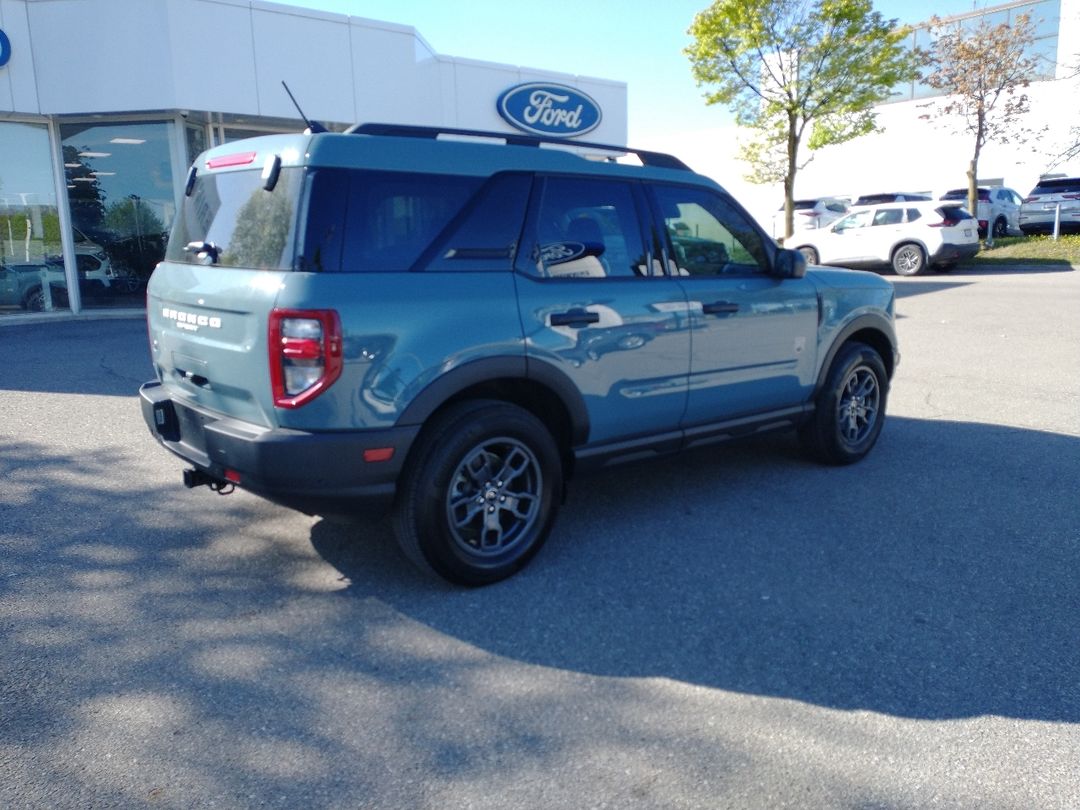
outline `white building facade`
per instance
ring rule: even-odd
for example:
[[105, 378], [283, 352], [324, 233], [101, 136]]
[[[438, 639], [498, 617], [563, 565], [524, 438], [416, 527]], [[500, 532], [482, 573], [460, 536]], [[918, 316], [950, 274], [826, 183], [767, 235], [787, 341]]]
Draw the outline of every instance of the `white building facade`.
[[[974, 152], [974, 135], [965, 131], [962, 117], [940, 115], [944, 100], [940, 93], [919, 82], [899, 88], [894, 101], [877, 107], [877, 119], [884, 131], [816, 152], [811, 162], [797, 175], [797, 197], [856, 196], [866, 193], [908, 191], [936, 194], [967, 185], [966, 171]], [[1030, 100], [1031, 110], [1022, 125], [1033, 132], [1023, 141], [986, 143], [979, 160], [979, 183], [1006, 185], [1026, 196], [1041, 176], [1049, 172], [1075, 176], [1080, 173], [1078, 162], [1055, 163], [1055, 158], [1075, 139], [1080, 122], [1080, 82], [1076, 76], [1080, 63], [1080, 0], [1028, 0], [1003, 4], [946, 19], [945, 23], [971, 29], [984, 20], [993, 25], [1014, 20], [1018, 14], [1028, 14], [1035, 25], [1036, 40], [1029, 53], [1039, 59], [1039, 74], [1025, 91]], [[925, 23], [915, 28], [909, 44], [927, 49], [931, 34]]]
[[[586, 140], [624, 145], [627, 135], [626, 83], [439, 55], [411, 27], [251, 0], [0, 0], [0, 317], [39, 308], [69, 312], [142, 305], [141, 286], [161, 255], [188, 165], [204, 148], [255, 134], [300, 130], [304, 126], [281, 82], [285, 81], [307, 116], [335, 130], [360, 122], [383, 122], [515, 133], [496, 109], [498, 98], [510, 88], [533, 82], [573, 89], [596, 102], [598, 119]], [[27, 274], [50, 281], [28, 300]]]

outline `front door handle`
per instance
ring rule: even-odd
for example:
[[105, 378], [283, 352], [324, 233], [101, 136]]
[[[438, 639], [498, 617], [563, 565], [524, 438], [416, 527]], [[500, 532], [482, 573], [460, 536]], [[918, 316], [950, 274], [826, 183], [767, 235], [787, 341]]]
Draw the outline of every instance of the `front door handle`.
[[723, 315], [737, 313], [740, 307], [737, 303], [725, 301], [717, 301], [709, 304], [703, 304], [702, 310], [706, 314], [718, 314]]
[[591, 312], [580, 308], [576, 308], [565, 312], [559, 313], [554, 313], [550, 315], [550, 326], [568, 326], [572, 328], [581, 328], [589, 324], [598, 323], [600, 319], [599, 313]]

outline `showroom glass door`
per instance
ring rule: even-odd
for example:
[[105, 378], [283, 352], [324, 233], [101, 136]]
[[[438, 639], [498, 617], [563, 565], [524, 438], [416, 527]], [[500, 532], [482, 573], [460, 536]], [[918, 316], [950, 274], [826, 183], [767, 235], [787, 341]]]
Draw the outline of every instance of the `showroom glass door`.
[[83, 308], [144, 306], [144, 287], [155, 265], [162, 259], [169, 230], [175, 214], [175, 192], [172, 160], [175, 125], [170, 122], [111, 122], [107, 123], [65, 123], [60, 126], [65, 177], [72, 225], [75, 256]]

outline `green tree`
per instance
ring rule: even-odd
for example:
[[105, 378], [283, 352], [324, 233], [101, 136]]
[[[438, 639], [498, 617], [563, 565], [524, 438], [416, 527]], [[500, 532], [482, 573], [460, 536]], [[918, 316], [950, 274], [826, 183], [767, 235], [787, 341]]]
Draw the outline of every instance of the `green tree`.
[[135, 194], [111, 204], [107, 207], [104, 218], [104, 226], [119, 237], [140, 237], [158, 236], [166, 230], [165, 224], [148, 203], [142, 200]]
[[698, 86], [709, 85], [705, 103], [730, 105], [739, 125], [755, 131], [752, 140], [742, 148], [742, 157], [752, 165], [751, 181], [760, 183], [783, 182], [785, 197], [785, 236], [792, 235], [795, 177], [802, 165], [798, 154], [805, 138], [810, 150], [844, 142], [878, 129], [872, 107], [887, 99], [895, 86], [918, 77], [919, 56], [902, 45], [909, 30], [896, 28], [896, 20], [885, 21], [868, 0], [718, 0], [696, 16], [689, 30], [695, 42], [685, 50]]
[[288, 195], [284, 192], [276, 194], [260, 189], [255, 190], [238, 212], [236, 226], [226, 252], [221, 257], [222, 265], [278, 269], [281, 265], [293, 217], [293, 209]]
[[947, 100], [938, 106], [937, 117], [953, 116], [961, 118], [960, 130], [972, 136], [973, 149], [966, 173], [968, 180], [968, 210], [977, 212], [978, 163], [982, 149], [989, 142], [1023, 142], [1032, 131], [1023, 126], [1023, 117], [1030, 111], [1029, 98], [1022, 90], [1027, 88], [1038, 67], [1038, 60], [1028, 53], [1034, 39], [1034, 26], [1028, 14], [1018, 14], [1011, 23], [990, 24], [984, 17], [975, 28], [963, 26], [962, 21], [943, 23], [936, 17], [931, 18], [931, 31], [936, 37], [929, 54], [927, 84], [948, 94]]

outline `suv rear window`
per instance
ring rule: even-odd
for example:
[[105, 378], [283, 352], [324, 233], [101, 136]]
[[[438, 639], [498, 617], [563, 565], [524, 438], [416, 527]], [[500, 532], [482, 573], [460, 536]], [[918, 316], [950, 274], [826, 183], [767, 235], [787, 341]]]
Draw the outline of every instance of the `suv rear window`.
[[938, 213], [940, 214], [947, 225], [952, 226], [966, 220], [975, 219], [972, 215], [963, 208], [956, 206], [942, 206], [937, 209]]
[[1046, 180], [1040, 181], [1028, 196], [1060, 194], [1073, 194], [1080, 193], [1080, 178], [1057, 178], [1059, 179]]
[[198, 174], [190, 196], [184, 197], [167, 246], [166, 261], [273, 270], [291, 269], [297, 206], [304, 172], [299, 168], [283, 168], [273, 192], [264, 190], [261, 170], [251, 170]]

